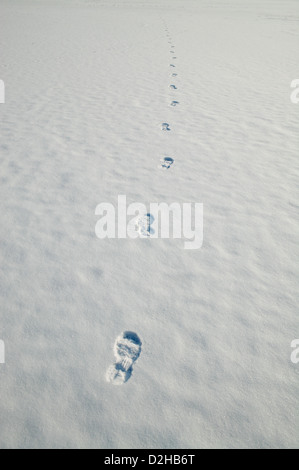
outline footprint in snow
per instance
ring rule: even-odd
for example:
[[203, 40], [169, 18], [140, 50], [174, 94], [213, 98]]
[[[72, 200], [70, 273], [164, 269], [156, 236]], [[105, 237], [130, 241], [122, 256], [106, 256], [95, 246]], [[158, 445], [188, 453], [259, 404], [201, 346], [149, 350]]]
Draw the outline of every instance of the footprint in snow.
[[147, 238], [154, 234], [155, 233], [152, 227], [150, 226], [152, 225], [154, 221], [154, 217], [149, 213], [148, 213], [143, 216], [138, 218], [136, 224], [135, 228], [138, 233], [140, 238]]
[[172, 77], [176, 77], [178, 74], [176, 73], [172, 73]]
[[115, 385], [121, 385], [128, 381], [132, 374], [133, 370], [133, 365], [139, 357], [141, 352], [141, 348], [142, 344], [140, 339], [137, 334], [131, 331], [124, 331], [121, 335], [117, 337], [114, 347], [115, 363], [109, 367], [107, 371], [106, 376], [107, 381], [112, 383]]
[[176, 66], [174, 64], [170, 64], [170, 68], [171, 67], [175, 68]]
[[170, 87], [172, 89], [177, 89], [177, 87], [175, 85], [171, 84]]
[[171, 130], [169, 124], [167, 123], [162, 123], [161, 127], [162, 131], [169, 131]]
[[176, 106], [180, 103], [177, 101], [172, 101], [171, 104], [171, 106], [175, 107]]
[[161, 168], [164, 169], [168, 169], [173, 165], [174, 161], [175, 160], [170, 157], [164, 157], [164, 158], [160, 160], [161, 164]]

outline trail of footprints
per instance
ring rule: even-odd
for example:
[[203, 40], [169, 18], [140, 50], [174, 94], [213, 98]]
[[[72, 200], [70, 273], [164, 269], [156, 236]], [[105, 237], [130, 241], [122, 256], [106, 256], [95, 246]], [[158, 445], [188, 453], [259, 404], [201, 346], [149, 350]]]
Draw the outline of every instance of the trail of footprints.
[[[116, 338], [114, 349], [115, 363], [108, 368], [106, 375], [107, 381], [112, 383], [115, 385], [121, 385], [127, 382], [131, 377], [133, 370], [133, 366], [141, 354], [142, 343], [139, 337], [135, 332], [129, 331], [125, 331]], [[137, 218], [135, 229], [141, 238], [149, 238], [154, 232], [152, 226], [154, 219], [152, 215], [148, 213], [138, 219]], [[164, 170], [168, 170], [174, 165], [174, 158], [167, 156], [165, 156], [160, 159], [160, 163], [159, 167]], [[165, 30], [170, 46], [170, 53], [172, 56], [172, 61], [177, 59], [177, 57], [173, 55], [175, 52], [175, 47], [172, 42], [168, 29], [165, 24]], [[171, 128], [169, 123], [163, 122], [160, 129], [164, 132], [170, 132]], [[169, 105], [176, 108], [180, 102], [173, 98]], [[171, 83], [169, 86], [170, 90], [174, 92], [178, 89], [175, 83]], [[178, 73], [174, 72], [170, 74], [172, 78], [178, 77]], [[172, 69], [177, 67], [171, 62], [169, 66]]]
[[[164, 23], [165, 30], [166, 36], [170, 45], [171, 62], [168, 66], [172, 69], [176, 68], [176, 65], [172, 62], [177, 60], [177, 56], [175, 54], [175, 46], [172, 42], [172, 39], [169, 32], [167, 25]], [[160, 169], [167, 170], [171, 168], [175, 160], [171, 157], [166, 157], [160, 159]], [[170, 123], [162, 123], [161, 127], [162, 131], [171, 131]], [[173, 108], [179, 106], [179, 101], [176, 99], [172, 99], [169, 105]], [[169, 86], [170, 90], [174, 93], [179, 89], [175, 83], [170, 83]], [[171, 73], [171, 78], [174, 79], [179, 75], [176, 71]], [[175, 96], [172, 97], [175, 98]]]

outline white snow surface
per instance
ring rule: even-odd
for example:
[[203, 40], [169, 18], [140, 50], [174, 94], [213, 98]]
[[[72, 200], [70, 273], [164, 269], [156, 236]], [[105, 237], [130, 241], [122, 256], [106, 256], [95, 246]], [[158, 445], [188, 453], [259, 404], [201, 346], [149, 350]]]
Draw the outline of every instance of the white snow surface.
[[[6, 344], [6, 364], [0, 364], [0, 448], [245, 448], [299, 447], [298, 413], [299, 365], [291, 363], [291, 341], [298, 337], [298, 144], [299, 104], [292, 104], [290, 82], [298, 77], [299, 1], [183, 0], [58, 0], [0, 0], [0, 77], [6, 85], [6, 103], [0, 105], [1, 200], [0, 253], [0, 337]], [[200, 250], [183, 250], [183, 240], [149, 239], [97, 239], [95, 208], [101, 202], [117, 203], [117, 195], [126, 195], [128, 202], [196, 202], [204, 204], [204, 243]], [[118, 387], [106, 381], [106, 370], [114, 363], [114, 343], [123, 331], [135, 332], [143, 344], [129, 380]], [[165, 155], [175, 160], [166, 172], [158, 168]], [[163, 122], [169, 123], [171, 132], [161, 132]]]

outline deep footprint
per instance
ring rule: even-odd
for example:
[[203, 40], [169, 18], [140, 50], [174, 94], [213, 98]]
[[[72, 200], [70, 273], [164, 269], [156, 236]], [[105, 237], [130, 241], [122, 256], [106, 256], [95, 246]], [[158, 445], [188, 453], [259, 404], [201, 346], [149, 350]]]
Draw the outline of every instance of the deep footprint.
[[125, 331], [117, 338], [114, 347], [115, 363], [107, 369], [106, 377], [107, 381], [112, 383], [115, 385], [121, 385], [128, 381], [132, 375], [133, 369], [133, 365], [137, 360], [141, 352], [141, 348], [142, 344], [140, 339], [136, 333], [129, 331]]
[[167, 123], [162, 123], [161, 127], [162, 131], [169, 131], [171, 130], [169, 124]]
[[166, 169], [168, 169], [173, 165], [174, 161], [175, 160], [170, 157], [164, 157], [164, 158], [160, 160], [161, 164], [161, 168]]

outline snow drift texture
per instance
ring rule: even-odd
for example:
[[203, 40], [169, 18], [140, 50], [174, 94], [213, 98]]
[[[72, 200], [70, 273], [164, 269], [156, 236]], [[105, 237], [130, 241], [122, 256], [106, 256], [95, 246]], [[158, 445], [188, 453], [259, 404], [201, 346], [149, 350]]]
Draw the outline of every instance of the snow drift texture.
[[[297, 447], [298, 441], [298, 366], [290, 361], [291, 341], [298, 337], [296, 285], [298, 248], [298, 195], [295, 184], [298, 177], [298, 105], [290, 102], [290, 82], [298, 76], [298, 37], [299, 1], [185, 1], [1, 0], [1, 52], [0, 77], [6, 84], [6, 103], [0, 105], [1, 196], [0, 257], [0, 337], [6, 344], [6, 365], [0, 365], [0, 447], [106, 447], [110, 448], [275, 447]], [[126, 195], [129, 202], [198, 202], [204, 204], [204, 244], [200, 250], [183, 250], [183, 240], [98, 240], [95, 235], [95, 207], [102, 202], [116, 203], [118, 194]], [[142, 349], [128, 380], [117, 388], [106, 380], [106, 373], [115, 360], [113, 348], [117, 337], [128, 330], [139, 336]], [[175, 160], [164, 172], [158, 167], [165, 156]], [[161, 123], [169, 123], [170, 132], [161, 132]]]

